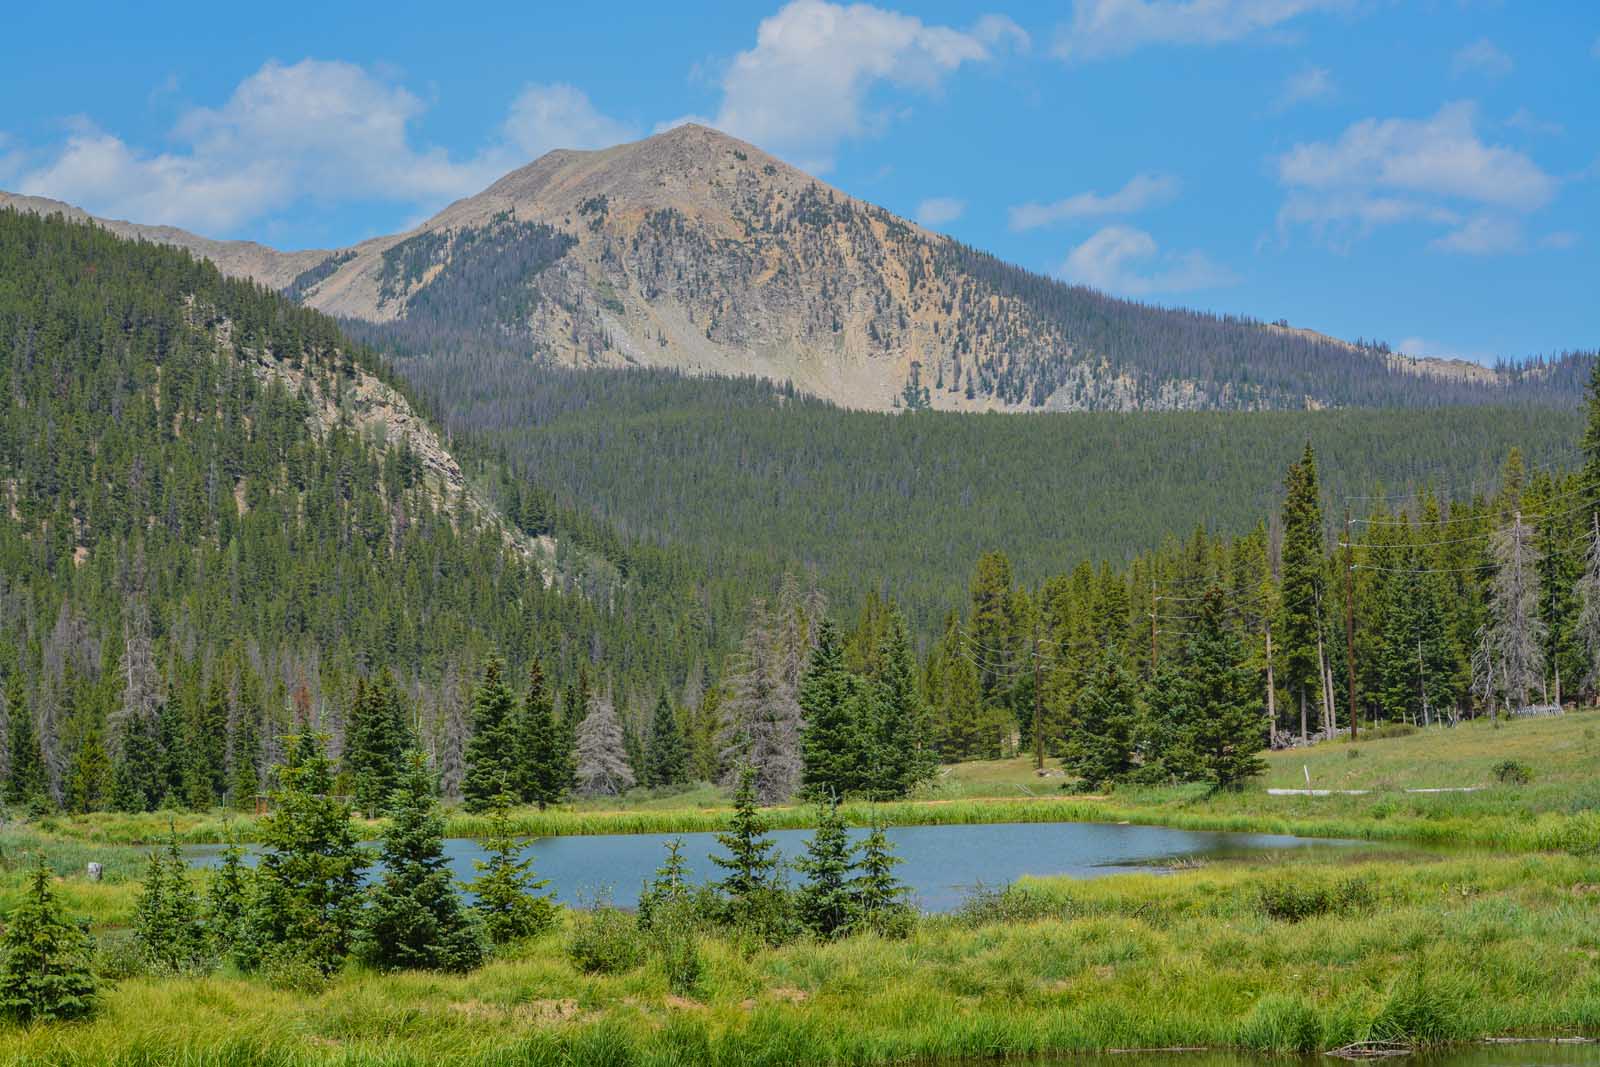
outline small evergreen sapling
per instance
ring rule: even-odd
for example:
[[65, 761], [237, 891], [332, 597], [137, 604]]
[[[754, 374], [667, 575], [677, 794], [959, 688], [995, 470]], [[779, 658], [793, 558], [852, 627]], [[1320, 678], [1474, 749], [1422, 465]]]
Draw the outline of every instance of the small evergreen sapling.
[[0, 949], [0, 1013], [19, 1024], [77, 1019], [90, 1015], [96, 1008], [97, 988], [90, 966], [91, 943], [83, 927], [65, 917], [51, 887], [52, 873], [41, 854], [18, 903], [7, 918]]
[[769, 833], [769, 826], [757, 808], [756, 775], [754, 770], [747, 766], [741, 771], [735, 797], [735, 811], [728, 830], [717, 835], [717, 842], [728, 851], [726, 856], [712, 854], [712, 862], [728, 873], [715, 887], [723, 898], [725, 917], [731, 925], [763, 925], [775, 918], [771, 913], [781, 889], [776, 882], [779, 860]]
[[637, 914], [640, 928], [649, 931], [657, 913], [688, 903], [691, 891], [687, 878], [687, 863], [682, 854], [683, 839], [675, 838], [666, 843], [667, 857], [662, 866], [658, 868], [652, 880], [644, 886], [639, 899]]
[[228, 955], [235, 952], [246, 928], [250, 889], [250, 873], [243, 863], [243, 851], [231, 835], [219, 866], [212, 876], [208, 887], [206, 925], [213, 949], [219, 955]]
[[360, 955], [378, 967], [389, 969], [431, 969], [462, 973], [479, 965], [484, 951], [477, 931], [455, 890], [443, 849], [444, 822], [436, 795], [436, 781], [419, 750], [407, 753], [406, 766], [387, 804], [391, 818], [381, 848], [382, 877], [371, 888], [359, 945]]
[[854, 847], [836, 803], [818, 804], [816, 828], [808, 843], [805, 856], [795, 862], [795, 867], [808, 879], [797, 894], [796, 909], [800, 923], [817, 937], [828, 941], [849, 931], [854, 911], [851, 887]]
[[205, 927], [200, 911], [199, 901], [177, 843], [176, 834], [171, 833], [165, 853], [154, 851], [150, 855], [145, 884], [136, 908], [135, 939], [147, 963], [161, 973], [188, 974], [204, 970], [210, 962]]
[[856, 928], [871, 931], [884, 937], [903, 936], [908, 933], [915, 913], [908, 901], [909, 889], [894, 875], [894, 867], [902, 862], [895, 854], [882, 825], [875, 822], [862, 845], [857, 875], [850, 884], [854, 924]]
[[489, 859], [473, 862], [480, 876], [467, 885], [475, 898], [472, 906], [491, 944], [503, 945], [544, 932], [554, 923], [555, 911], [550, 894], [539, 892], [548, 886], [548, 880], [535, 879], [531, 858], [522, 858], [523, 844], [511, 833], [508, 812], [511, 797], [501, 794], [490, 811], [491, 829], [484, 843]]

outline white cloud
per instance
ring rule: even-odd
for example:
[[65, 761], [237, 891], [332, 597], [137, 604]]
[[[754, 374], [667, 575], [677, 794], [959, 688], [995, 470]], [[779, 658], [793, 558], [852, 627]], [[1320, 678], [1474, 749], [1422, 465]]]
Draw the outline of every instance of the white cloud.
[[1499, 78], [1511, 73], [1516, 64], [1512, 58], [1487, 38], [1481, 38], [1457, 51], [1452, 57], [1451, 68], [1454, 75], [1480, 74], [1490, 78]]
[[1395, 350], [1404, 355], [1420, 359], [1463, 360], [1485, 364], [1492, 363], [1492, 353], [1466, 350], [1454, 345], [1417, 336], [1401, 339]]
[[889, 113], [873, 106], [871, 95], [880, 84], [921, 93], [936, 92], [948, 76], [964, 65], [992, 60], [1003, 50], [1028, 46], [1028, 35], [1010, 19], [995, 15], [984, 16], [968, 30], [926, 24], [915, 17], [863, 4], [844, 6], [819, 0], [794, 0], [758, 25], [756, 46], [735, 56], [721, 79], [722, 101], [710, 124], [819, 171], [831, 167], [833, 154], [840, 141], [875, 134], [887, 125]]
[[1136, 297], [1160, 293], [1172, 293], [1227, 286], [1237, 284], [1238, 279], [1231, 271], [1213, 262], [1201, 252], [1162, 253], [1153, 237], [1145, 231], [1121, 225], [1111, 225], [1103, 228], [1072, 250], [1056, 273], [1062, 279], [1119, 295]]
[[966, 204], [964, 200], [947, 197], [934, 197], [922, 200], [917, 207], [915, 215], [917, 221], [926, 227], [935, 228], [959, 219], [965, 211]]
[[638, 138], [639, 128], [601, 114], [583, 91], [566, 84], [528, 84], [511, 104], [510, 112], [502, 127], [506, 141], [518, 150], [523, 159], [532, 159], [558, 148], [581, 149], [603, 148]]
[[1473, 217], [1448, 233], [1430, 242], [1429, 247], [1435, 250], [1475, 255], [1488, 255], [1519, 251], [1524, 247], [1523, 228], [1518, 220], [1502, 215], [1485, 214]]
[[1330, 71], [1325, 67], [1309, 66], [1297, 72], [1286, 79], [1275, 106], [1276, 110], [1283, 111], [1302, 103], [1328, 99], [1335, 94], [1336, 88]]
[[1484, 143], [1476, 131], [1476, 109], [1468, 102], [1448, 104], [1428, 119], [1366, 119], [1349, 126], [1336, 141], [1299, 144], [1276, 160], [1279, 181], [1289, 190], [1277, 220], [1281, 238], [1302, 224], [1336, 247], [1345, 246], [1381, 226], [1404, 222], [1425, 222], [1454, 228], [1432, 245], [1439, 250], [1479, 253], [1508, 250], [1521, 242], [1511, 240], [1516, 217], [1541, 208], [1553, 198], [1560, 184], [1526, 155], [1513, 149]]
[[1565, 126], [1559, 122], [1543, 119], [1533, 113], [1527, 107], [1521, 107], [1504, 121], [1506, 126], [1531, 135], [1560, 136], [1565, 134]]
[[1014, 231], [1024, 231], [1070, 220], [1131, 214], [1171, 201], [1179, 192], [1180, 182], [1175, 176], [1157, 174], [1139, 174], [1130, 179], [1121, 189], [1107, 195], [1085, 192], [1049, 204], [1029, 203], [1013, 207], [1010, 211], [1010, 228]]
[[1574, 247], [1580, 242], [1580, 235], [1573, 231], [1554, 231], [1540, 239], [1540, 246], [1549, 249], [1562, 250]]
[[595, 147], [636, 136], [636, 129], [600, 114], [581, 91], [565, 85], [527, 85], [512, 104], [498, 139], [467, 159], [453, 158], [441, 148], [416, 145], [411, 128], [425, 104], [410, 91], [350, 62], [306, 60], [290, 65], [271, 61], [242, 81], [220, 108], [192, 108], [181, 116], [172, 132], [177, 148], [153, 154], [79, 119], [45, 161], [20, 175], [19, 191], [70, 201], [94, 213], [221, 234], [307, 199], [325, 204], [358, 201], [381, 201], [406, 205], [424, 216], [454, 198], [476, 192], [508, 170], [553, 147]]
[[1052, 53], [1059, 58], [1072, 60], [1101, 58], [1125, 54], [1147, 45], [1215, 45], [1237, 41], [1275, 29], [1296, 18], [1311, 12], [1349, 8], [1349, 0], [1074, 0], [1072, 18], [1057, 33]]

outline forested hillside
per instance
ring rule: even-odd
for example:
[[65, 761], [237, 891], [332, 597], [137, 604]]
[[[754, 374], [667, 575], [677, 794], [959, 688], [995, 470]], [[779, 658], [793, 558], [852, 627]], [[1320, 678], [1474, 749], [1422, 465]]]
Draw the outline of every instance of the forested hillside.
[[1279, 498], [1282, 468], [1310, 439], [1322, 458], [1325, 487], [1338, 494], [1401, 490], [1425, 484], [1490, 483], [1512, 445], [1535, 464], [1573, 453], [1580, 423], [1578, 411], [1533, 408], [1245, 413], [1043, 414], [1029, 417], [924, 412], [890, 415], [846, 411], [750, 380], [702, 379], [661, 372], [570, 372], [507, 358], [459, 373], [440, 361], [413, 357], [396, 365], [426, 392], [439, 394], [445, 419], [457, 433], [472, 432], [505, 456], [508, 467], [554, 499], [635, 540], [687, 548], [713, 587], [766, 588], [770, 575], [787, 567], [813, 573], [841, 608], [853, 609], [867, 584], [895, 594], [923, 635], [934, 633], [945, 609], [959, 598], [971, 562], [988, 549], [1003, 549], [1029, 582], [1085, 559], [1120, 561], [1201, 526], [1220, 534], [1241, 534], [1273, 510]]
[[94, 226], [2, 211], [0, 220], [0, 487], [0, 673], [8, 770], [38, 749], [50, 796], [79, 808], [105, 805], [131, 750], [143, 753], [138, 788], [150, 804], [167, 797], [196, 805], [252, 792], [287, 729], [296, 724], [330, 732], [337, 750], [356, 676], [392, 668], [447, 784], [462, 774], [468, 692], [483, 654], [496, 649], [519, 675], [536, 654], [565, 690], [584, 666], [597, 688], [648, 695], [706, 666], [705, 629], [678, 630], [690, 613], [593, 555], [529, 538], [502, 521], [374, 353], [346, 340], [331, 320], [168, 247], [119, 239]]

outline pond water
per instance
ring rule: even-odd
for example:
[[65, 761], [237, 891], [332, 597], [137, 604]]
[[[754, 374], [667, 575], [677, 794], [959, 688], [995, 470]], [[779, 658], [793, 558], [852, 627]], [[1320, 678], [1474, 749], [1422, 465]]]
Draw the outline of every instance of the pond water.
[[[902, 862], [896, 870], [924, 912], [952, 911], [978, 885], [998, 887], [1026, 875], [1059, 875], [1088, 878], [1140, 870], [1160, 870], [1186, 861], [1245, 857], [1280, 850], [1342, 850], [1359, 844], [1279, 835], [1187, 831], [1160, 827], [1067, 822], [895, 827], [886, 832]], [[585, 905], [606, 894], [618, 905], [633, 906], [641, 886], [664, 860], [666, 842], [679, 837], [693, 879], [703, 881], [721, 877], [710, 856], [721, 852], [712, 833], [571, 836], [535, 838], [528, 842], [535, 870], [564, 903]], [[455, 877], [467, 881], [475, 876], [473, 861], [485, 857], [481, 843], [473, 839], [448, 839], [444, 845]], [[811, 830], [787, 830], [771, 834], [785, 858], [800, 857]], [[189, 850], [191, 861], [207, 867], [217, 862], [222, 846], [199, 846]], [[852, 831], [858, 840], [866, 831]]]
[[1600, 1045], [1589, 1043], [1519, 1042], [1461, 1046], [1447, 1049], [1357, 1061], [1323, 1056], [1298, 1057], [1261, 1055], [1229, 1051], [1180, 1052], [1091, 1055], [1019, 1061], [1029, 1067], [1335, 1067], [1342, 1064], [1365, 1063], [1385, 1067], [1600, 1067]]

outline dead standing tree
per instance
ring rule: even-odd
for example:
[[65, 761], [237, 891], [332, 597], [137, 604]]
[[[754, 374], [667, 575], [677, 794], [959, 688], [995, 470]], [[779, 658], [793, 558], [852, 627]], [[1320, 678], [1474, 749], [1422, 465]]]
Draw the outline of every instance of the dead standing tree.
[[1519, 510], [1509, 523], [1496, 530], [1490, 538], [1490, 551], [1496, 570], [1490, 587], [1489, 620], [1481, 634], [1479, 648], [1473, 659], [1475, 689], [1488, 698], [1493, 718], [1497, 691], [1508, 703], [1515, 699], [1520, 707], [1528, 705], [1530, 689], [1542, 683], [1545, 665], [1543, 648], [1547, 629], [1538, 612], [1540, 552], [1534, 543], [1532, 528], [1524, 523]]

